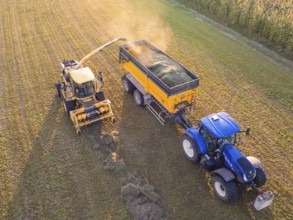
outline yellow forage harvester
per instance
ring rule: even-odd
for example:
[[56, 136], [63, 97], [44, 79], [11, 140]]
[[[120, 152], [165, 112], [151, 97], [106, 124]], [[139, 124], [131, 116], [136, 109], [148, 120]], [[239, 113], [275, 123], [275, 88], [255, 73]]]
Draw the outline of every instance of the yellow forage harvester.
[[96, 49], [86, 56], [81, 61], [71, 60], [65, 60], [61, 63], [62, 71], [59, 82], [55, 84], [58, 96], [62, 98], [65, 111], [73, 122], [76, 129], [77, 135], [81, 132], [80, 128], [86, 125], [108, 118], [113, 122], [115, 121], [114, 115], [111, 106], [110, 100], [106, 99], [103, 92], [103, 85], [104, 87], [102, 71], [101, 73], [100, 71], [96, 79], [90, 68], [82, 65], [85, 61], [103, 49], [118, 41], [125, 40], [127, 39], [119, 37], [113, 40]]

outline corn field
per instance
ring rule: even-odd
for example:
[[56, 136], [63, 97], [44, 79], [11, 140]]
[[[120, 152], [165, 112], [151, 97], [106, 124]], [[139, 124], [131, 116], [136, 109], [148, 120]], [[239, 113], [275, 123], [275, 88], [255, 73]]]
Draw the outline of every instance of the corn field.
[[185, 3], [198, 9], [206, 10], [210, 13], [219, 17], [229, 24], [234, 24], [243, 28], [251, 33], [259, 35], [271, 41], [279, 46], [283, 49], [289, 51], [293, 49], [293, 4], [292, 0], [178, 0], [181, 2]]

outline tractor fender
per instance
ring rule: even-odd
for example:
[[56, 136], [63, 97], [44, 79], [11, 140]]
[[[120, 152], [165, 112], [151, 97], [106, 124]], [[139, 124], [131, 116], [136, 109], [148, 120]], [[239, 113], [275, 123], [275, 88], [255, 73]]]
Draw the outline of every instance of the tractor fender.
[[262, 167], [262, 163], [261, 162], [258, 158], [252, 156], [248, 156], [246, 157], [255, 168], [259, 168]]
[[226, 182], [228, 182], [234, 179], [235, 179], [235, 177], [233, 173], [229, 170], [225, 168], [221, 168], [217, 169], [211, 172], [212, 175], [218, 175], [222, 177]]
[[198, 128], [194, 127], [190, 128], [189, 128], [184, 131], [184, 134], [188, 135], [190, 137], [196, 142], [199, 149], [198, 150], [200, 154], [206, 154], [207, 151], [205, 142], [204, 141], [199, 132]]

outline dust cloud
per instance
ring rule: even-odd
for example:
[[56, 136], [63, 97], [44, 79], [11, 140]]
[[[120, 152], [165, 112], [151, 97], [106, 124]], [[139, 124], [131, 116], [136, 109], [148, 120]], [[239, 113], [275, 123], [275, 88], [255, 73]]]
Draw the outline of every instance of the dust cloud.
[[[166, 25], [165, 25], [160, 17], [149, 12], [141, 11], [134, 6], [129, 4], [129, 2], [124, 0], [116, 1], [115, 0], [116, 10], [113, 7], [113, 12], [107, 20], [104, 25], [106, 28], [101, 30], [108, 35], [111, 40], [120, 36], [127, 37], [128, 43], [136, 41], [141, 39], [145, 39], [151, 42], [162, 50], [165, 51], [168, 47], [170, 41], [170, 37], [171, 29]], [[121, 10], [126, 6], [124, 5], [128, 5], [130, 10]], [[94, 1], [87, 1], [92, 6], [94, 6]]]

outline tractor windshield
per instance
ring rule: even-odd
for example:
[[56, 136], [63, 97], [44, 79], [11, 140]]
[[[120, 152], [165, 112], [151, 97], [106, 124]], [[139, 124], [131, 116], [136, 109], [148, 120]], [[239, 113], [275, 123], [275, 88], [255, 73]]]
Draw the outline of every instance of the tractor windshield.
[[222, 139], [226, 141], [227, 141], [227, 142], [232, 144], [233, 146], [235, 144], [236, 138], [236, 134], [233, 134], [224, 138]]
[[87, 82], [82, 84], [78, 84], [74, 82], [74, 93], [77, 99], [78, 98], [85, 98], [93, 95], [94, 93], [93, 89], [93, 85], [92, 81]]

